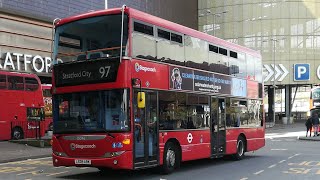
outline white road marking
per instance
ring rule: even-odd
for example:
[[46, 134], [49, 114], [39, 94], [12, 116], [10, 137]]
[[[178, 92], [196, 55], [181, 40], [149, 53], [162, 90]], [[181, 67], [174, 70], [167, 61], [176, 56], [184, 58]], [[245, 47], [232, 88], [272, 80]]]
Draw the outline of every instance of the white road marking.
[[296, 157], [294, 156], [299, 156], [301, 154], [296, 154], [287, 158], [290, 159]]
[[259, 171], [253, 174], [257, 175], [263, 172], [264, 172], [264, 170], [260, 170], [262, 171]]
[[80, 169], [85, 170], [83, 169], [88, 169], [90, 167], [81, 167]]
[[282, 163], [286, 161], [287, 160], [282, 160], [277, 163]]
[[289, 149], [287, 149], [270, 149], [273, 151], [285, 151]]
[[248, 178], [246, 176], [245, 178], [241, 178], [240, 180], [248, 180]]
[[270, 166], [267, 168], [272, 168], [276, 166], [278, 164], [274, 164]]

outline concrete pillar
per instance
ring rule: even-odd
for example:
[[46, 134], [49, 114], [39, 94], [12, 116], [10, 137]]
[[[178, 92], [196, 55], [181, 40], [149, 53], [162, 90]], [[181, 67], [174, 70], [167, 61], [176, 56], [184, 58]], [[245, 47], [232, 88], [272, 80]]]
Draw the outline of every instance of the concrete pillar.
[[288, 117], [288, 120], [290, 116], [291, 118], [291, 110], [292, 94], [292, 87], [289, 85], [285, 85], [285, 113], [286, 117]]
[[273, 104], [275, 103], [273, 103], [275, 99], [274, 96], [274, 92], [272, 86], [268, 86], [268, 119], [265, 120], [268, 122], [273, 122], [273, 113], [274, 109]]

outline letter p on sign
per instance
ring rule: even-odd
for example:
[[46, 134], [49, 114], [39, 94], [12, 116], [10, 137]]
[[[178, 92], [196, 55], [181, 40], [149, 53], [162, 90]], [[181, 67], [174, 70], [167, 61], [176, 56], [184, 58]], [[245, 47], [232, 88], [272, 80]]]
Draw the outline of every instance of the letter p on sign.
[[294, 81], [309, 81], [310, 79], [310, 64], [294, 64]]

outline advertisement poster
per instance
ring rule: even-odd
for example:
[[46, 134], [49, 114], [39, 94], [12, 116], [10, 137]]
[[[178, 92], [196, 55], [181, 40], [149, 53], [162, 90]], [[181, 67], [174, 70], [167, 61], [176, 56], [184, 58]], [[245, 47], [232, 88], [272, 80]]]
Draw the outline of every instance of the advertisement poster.
[[44, 105], [45, 117], [52, 117], [52, 97], [46, 97], [42, 98], [44, 99]]
[[258, 84], [257, 82], [248, 80], [247, 83], [247, 97], [250, 98], [258, 98], [259, 93], [258, 90]]
[[231, 78], [227, 76], [216, 74], [200, 71], [196, 71], [189, 69], [171, 66], [170, 67], [170, 72], [169, 76], [170, 84], [170, 89], [197, 91], [216, 93], [226, 94], [230, 94], [231, 92]]
[[170, 85], [170, 89], [183, 90], [193, 90], [193, 76], [194, 78], [193, 72], [192, 70], [178, 67], [170, 66], [169, 71], [169, 77]]
[[231, 94], [231, 77], [223, 75], [217, 74], [213, 74], [214, 84], [218, 89], [217, 93], [226, 94]]
[[243, 79], [233, 78], [232, 77], [232, 82], [231, 95], [235, 96], [246, 97], [247, 95], [247, 81]]

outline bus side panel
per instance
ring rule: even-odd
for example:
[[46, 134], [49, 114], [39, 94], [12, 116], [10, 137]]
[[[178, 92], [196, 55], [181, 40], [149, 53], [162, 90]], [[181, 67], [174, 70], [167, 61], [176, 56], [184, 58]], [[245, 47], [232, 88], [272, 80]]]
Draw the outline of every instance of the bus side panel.
[[[8, 112], [10, 112], [9, 110], [8, 103], [1, 103], [2, 105], [0, 109], [0, 140], [7, 140], [11, 139], [11, 135], [10, 122], [8, 118]], [[7, 102], [5, 93], [0, 93], [0, 96], [1, 102]]]
[[234, 154], [236, 153], [236, 149], [237, 139], [239, 135], [240, 134], [238, 129], [227, 129], [226, 132], [226, 152], [224, 153], [229, 154]]
[[264, 136], [265, 132], [264, 127], [260, 127], [262, 128], [257, 128], [255, 132], [253, 132], [253, 137], [251, 138], [255, 139], [254, 144], [250, 144], [250, 147], [248, 143], [247, 151], [252, 151], [257, 150], [265, 146], [265, 138]]
[[264, 128], [262, 127], [258, 128], [240, 128], [228, 129], [227, 132], [227, 137], [226, 154], [235, 154], [237, 149], [237, 140], [240, 134], [244, 134], [246, 138], [247, 144], [247, 151], [253, 151], [259, 149], [265, 145], [264, 132]]
[[163, 164], [163, 160], [166, 142], [170, 139], [175, 139], [180, 143], [182, 154], [182, 161], [194, 160], [196, 159], [209, 158], [211, 155], [210, 134], [210, 131], [209, 129], [207, 130], [199, 130], [179, 131], [181, 132], [175, 131], [169, 131], [165, 132], [165, 131], [160, 132], [159, 138], [160, 152], [160, 164]]

